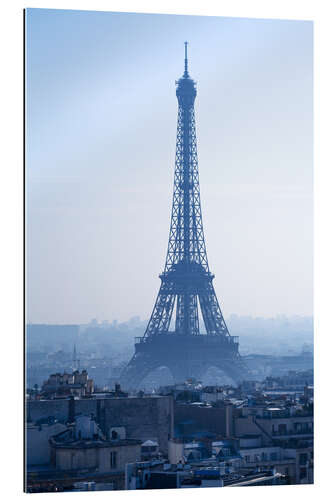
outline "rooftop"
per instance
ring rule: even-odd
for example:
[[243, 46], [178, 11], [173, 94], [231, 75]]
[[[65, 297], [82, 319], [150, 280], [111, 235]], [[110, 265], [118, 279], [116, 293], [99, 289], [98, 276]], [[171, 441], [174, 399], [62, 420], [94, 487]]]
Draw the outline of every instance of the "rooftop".
[[141, 445], [142, 441], [137, 439], [128, 439], [110, 440], [94, 439], [80, 440], [76, 440], [72, 439], [67, 441], [58, 441], [52, 437], [51, 440], [52, 445], [56, 448], [71, 449], [75, 448], [76, 449], [101, 448]]

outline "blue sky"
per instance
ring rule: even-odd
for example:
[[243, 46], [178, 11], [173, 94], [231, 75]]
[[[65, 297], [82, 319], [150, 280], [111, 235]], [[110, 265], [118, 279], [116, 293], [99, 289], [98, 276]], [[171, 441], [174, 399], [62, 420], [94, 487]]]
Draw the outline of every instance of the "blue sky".
[[312, 22], [226, 18], [28, 9], [26, 21], [27, 146], [27, 290], [28, 322], [84, 322], [93, 317], [122, 320], [134, 315], [149, 317], [159, 286], [158, 274], [164, 266], [170, 217], [175, 147], [177, 108], [175, 81], [183, 73], [183, 41], [189, 40], [189, 72], [197, 82], [196, 113], [202, 208], [209, 263], [216, 277], [214, 284], [225, 315], [233, 313], [266, 316], [285, 314], [311, 315], [313, 304], [313, 260], [312, 28]]

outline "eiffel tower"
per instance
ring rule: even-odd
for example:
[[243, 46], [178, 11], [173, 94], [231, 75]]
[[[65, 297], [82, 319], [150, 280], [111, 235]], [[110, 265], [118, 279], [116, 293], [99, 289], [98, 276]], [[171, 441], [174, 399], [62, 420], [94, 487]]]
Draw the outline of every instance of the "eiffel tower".
[[[238, 337], [231, 336], [224, 320], [212, 282], [214, 277], [209, 268], [203, 229], [200, 196], [194, 104], [197, 92], [195, 83], [188, 73], [187, 41], [185, 44], [185, 63], [184, 74], [176, 83], [176, 94], [178, 101], [178, 113], [174, 186], [169, 240], [164, 271], [160, 274], [161, 284], [152, 313], [143, 337], [135, 337], [135, 354], [121, 374], [121, 383], [125, 388], [134, 390], [150, 372], [159, 367], [168, 367], [176, 382], [182, 382], [191, 377], [201, 380], [209, 367], [217, 367], [236, 382], [249, 377], [249, 372], [238, 351]], [[199, 303], [205, 328], [205, 333], [199, 331]], [[171, 331], [171, 320], [175, 309], [174, 331]]]

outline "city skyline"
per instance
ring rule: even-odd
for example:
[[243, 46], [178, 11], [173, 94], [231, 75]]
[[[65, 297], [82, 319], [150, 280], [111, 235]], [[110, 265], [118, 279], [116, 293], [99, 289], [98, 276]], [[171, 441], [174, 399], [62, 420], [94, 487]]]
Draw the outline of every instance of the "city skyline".
[[[184, 38], [189, 39], [190, 73], [198, 83], [198, 96], [196, 105], [199, 165], [203, 218], [210, 266], [216, 277], [214, 284], [226, 318], [231, 314], [262, 316], [289, 315], [312, 315], [312, 22], [80, 12], [28, 9], [27, 47], [30, 55], [27, 60], [28, 122], [27, 153], [27, 317], [29, 322], [84, 323], [93, 317], [122, 319], [133, 316], [148, 317], [159, 286], [158, 274], [162, 271], [169, 228], [175, 146], [175, 113], [177, 106], [174, 83], [182, 71]], [[166, 37], [172, 27], [172, 41]], [[135, 49], [136, 63], [131, 60]], [[40, 30], [33, 30], [35, 21]]]

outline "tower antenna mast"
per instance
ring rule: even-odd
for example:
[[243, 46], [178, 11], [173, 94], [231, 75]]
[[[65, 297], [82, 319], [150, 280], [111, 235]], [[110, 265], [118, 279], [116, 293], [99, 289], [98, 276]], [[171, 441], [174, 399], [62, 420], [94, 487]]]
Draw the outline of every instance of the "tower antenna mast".
[[184, 77], [188, 78], [189, 77], [188, 68], [188, 59], [187, 50], [188, 42], [186, 41], [184, 42], [185, 48], [185, 58], [184, 73]]

